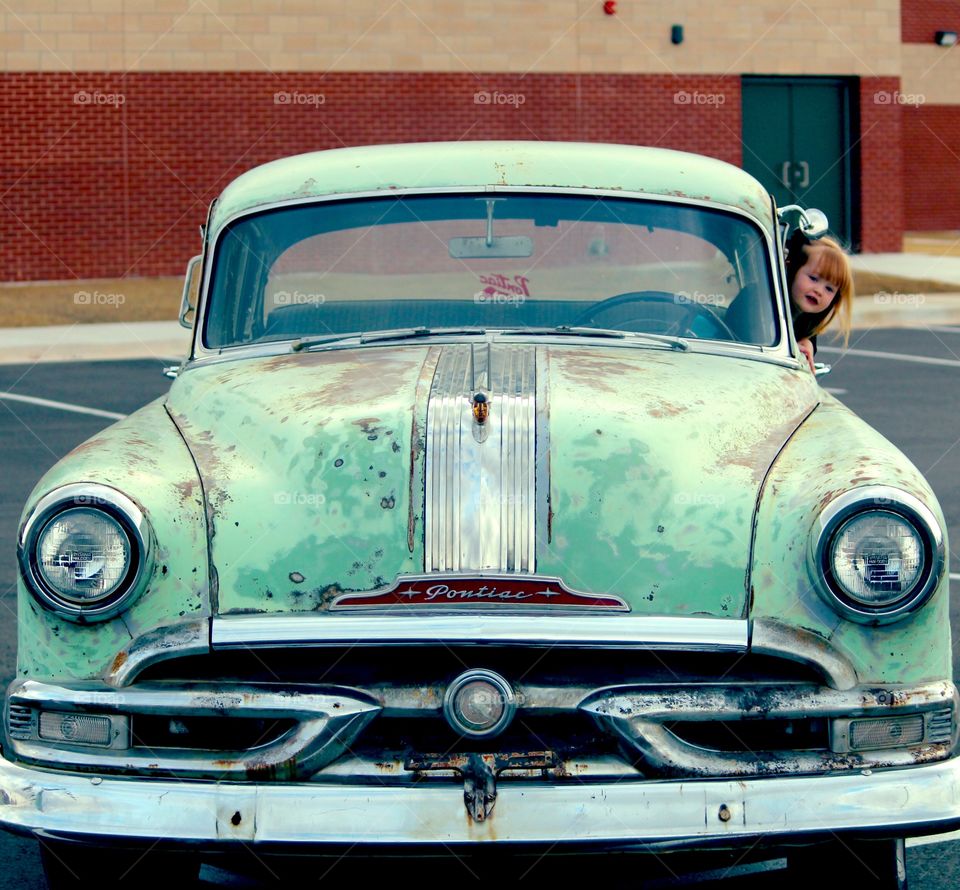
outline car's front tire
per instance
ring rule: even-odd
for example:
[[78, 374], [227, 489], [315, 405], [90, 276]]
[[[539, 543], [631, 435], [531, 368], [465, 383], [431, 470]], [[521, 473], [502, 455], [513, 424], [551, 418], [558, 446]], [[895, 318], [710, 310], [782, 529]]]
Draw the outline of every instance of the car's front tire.
[[824, 879], [829, 879], [831, 885], [874, 890], [907, 890], [908, 886], [906, 873], [905, 844], [903, 839], [864, 840], [835, 837], [829, 840], [795, 850], [788, 853], [788, 864], [791, 875], [795, 880], [822, 883]]
[[102, 847], [85, 844], [46, 840], [40, 840], [40, 851], [43, 870], [50, 890], [72, 889], [124, 885], [150, 886], [160, 879], [164, 885], [181, 890], [195, 886], [199, 878], [200, 860], [190, 853], [175, 853]]

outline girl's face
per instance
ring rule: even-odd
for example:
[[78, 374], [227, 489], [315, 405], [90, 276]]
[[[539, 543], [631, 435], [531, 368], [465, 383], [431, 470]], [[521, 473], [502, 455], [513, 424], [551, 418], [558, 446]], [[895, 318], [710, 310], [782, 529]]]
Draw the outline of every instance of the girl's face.
[[807, 250], [807, 261], [797, 272], [791, 287], [791, 299], [795, 307], [803, 312], [812, 314], [822, 312], [829, 308], [838, 293], [838, 287], [836, 283], [828, 281], [818, 274], [819, 258], [815, 249]]

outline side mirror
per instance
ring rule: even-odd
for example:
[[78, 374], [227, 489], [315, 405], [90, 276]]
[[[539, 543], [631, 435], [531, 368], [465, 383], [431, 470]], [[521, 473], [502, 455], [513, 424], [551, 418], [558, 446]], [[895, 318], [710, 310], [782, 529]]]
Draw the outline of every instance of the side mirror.
[[803, 234], [810, 240], [815, 240], [827, 234], [829, 230], [829, 222], [827, 217], [822, 211], [813, 208], [805, 210], [798, 205], [792, 204], [777, 209], [778, 220], [785, 225], [784, 216], [788, 211], [797, 211], [799, 218], [799, 227]]
[[801, 216], [801, 230], [808, 239], [815, 240], [826, 235], [829, 229], [829, 222], [827, 216], [821, 211], [817, 209], [807, 209]]
[[188, 320], [187, 316], [196, 310], [196, 300], [199, 293], [200, 277], [202, 255], [196, 255], [188, 263], [185, 275], [179, 317], [180, 325], [188, 329], [193, 327], [194, 320]]

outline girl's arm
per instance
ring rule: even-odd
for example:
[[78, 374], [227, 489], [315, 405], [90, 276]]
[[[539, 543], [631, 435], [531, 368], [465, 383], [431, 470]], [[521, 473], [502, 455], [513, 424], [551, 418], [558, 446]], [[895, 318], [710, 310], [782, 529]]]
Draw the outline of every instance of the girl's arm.
[[810, 338], [800, 338], [797, 342], [798, 347], [801, 352], [806, 358], [811, 371], [812, 373], [814, 370], [814, 346]]

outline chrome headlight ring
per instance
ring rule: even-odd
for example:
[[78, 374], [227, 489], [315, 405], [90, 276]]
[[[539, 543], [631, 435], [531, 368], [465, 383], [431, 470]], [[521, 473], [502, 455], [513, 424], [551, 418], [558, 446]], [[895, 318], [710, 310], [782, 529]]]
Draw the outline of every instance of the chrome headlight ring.
[[[154, 540], [152, 530], [142, 509], [130, 498], [109, 486], [93, 483], [74, 483], [55, 489], [40, 499], [24, 521], [18, 537], [18, 559], [21, 573], [30, 591], [44, 607], [66, 618], [81, 622], [103, 620], [112, 617], [127, 607], [143, 590], [153, 570]], [[84, 516], [96, 522], [98, 514], [118, 530], [125, 557], [123, 569], [116, 581], [102, 596], [83, 599], [57, 588], [46, 574], [38, 553], [46, 532], [67, 515]]]
[[[829, 503], [816, 520], [811, 535], [811, 559], [818, 592], [827, 603], [845, 617], [856, 622], [873, 625], [890, 623], [904, 618], [923, 605], [938, 586], [946, 566], [944, 536], [940, 524], [930, 509], [915, 496], [889, 486], [875, 485], [850, 490]], [[906, 522], [918, 536], [923, 562], [912, 585], [900, 596], [888, 603], [872, 606], [857, 599], [847, 592], [835, 577], [832, 559], [832, 546], [841, 532], [855, 519], [870, 514], [885, 515], [898, 522]]]

